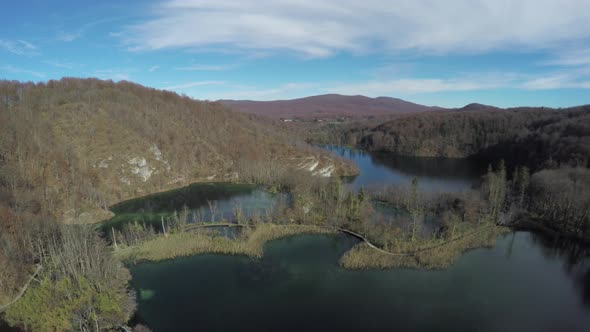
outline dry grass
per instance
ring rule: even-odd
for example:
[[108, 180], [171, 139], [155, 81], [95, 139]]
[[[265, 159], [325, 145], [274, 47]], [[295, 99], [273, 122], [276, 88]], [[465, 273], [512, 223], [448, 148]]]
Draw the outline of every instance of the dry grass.
[[[119, 251], [115, 253], [122, 260], [135, 262], [142, 261], [157, 261], [198, 254], [211, 253], [235, 255], [245, 255], [253, 257], [262, 257], [265, 243], [269, 241], [300, 234], [332, 234], [337, 231], [310, 225], [291, 225], [261, 224], [253, 228], [244, 228], [242, 234], [236, 238], [232, 239], [204, 229], [194, 232], [184, 232], [172, 234], [166, 237], [161, 236], [143, 243], [135, 247]], [[360, 243], [344, 254], [340, 260], [340, 264], [347, 269], [380, 269], [400, 267], [407, 268], [434, 269], [441, 269], [452, 265], [461, 254], [469, 249], [494, 246], [497, 236], [508, 229], [489, 225], [485, 225], [464, 230], [460, 233], [455, 235], [454, 240], [432, 239], [412, 241], [408, 239], [399, 239], [387, 247], [388, 251], [396, 253], [414, 253], [414, 254], [394, 256], [385, 254], [370, 247], [365, 243]]]
[[[458, 257], [464, 252], [470, 249], [485, 247], [492, 247], [495, 245], [497, 236], [506, 231], [506, 228], [494, 226], [480, 226], [480, 229], [472, 229], [472, 231], [477, 233], [459, 238], [459, 234], [455, 238], [456, 240], [446, 243], [447, 240], [436, 239], [416, 241], [406, 240], [402, 240], [398, 241], [388, 248], [388, 251], [399, 253], [407, 253], [418, 252], [414, 254], [394, 256], [383, 253], [371, 248], [365, 243], [358, 244], [342, 256], [340, 263], [345, 269], [380, 269], [400, 267], [407, 268], [432, 269], [440, 269], [448, 267], [453, 264]], [[423, 249], [433, 248], [429, 250]]]
[[172, 234], [167, 237], [161, 236], [128, 250], [122, 250], [115, 253], [122, 259], [128, 261], [157, 261], [198, 254], [209, 253], [214, 253], [236, 255], [245, 255], [253, 257], [262, 257], [264, 244], [269, 241], [299, 234], [332, 234], [334, 231], [311, 226], [294, 225], [261, 224], [253, 228], [246, 228], [238, 238], [232, 239], [206, 231], [190, 232], [184, 232]]

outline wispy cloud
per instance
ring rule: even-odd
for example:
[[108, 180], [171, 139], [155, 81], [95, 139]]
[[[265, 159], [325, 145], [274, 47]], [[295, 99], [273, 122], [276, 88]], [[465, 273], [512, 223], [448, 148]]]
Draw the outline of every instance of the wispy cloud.
[[402, 95], [424, 93], [459, 91], [465, 91], [482, 90], [496, 88], [506, 84], [506, 82], [486, 82], [482, 80], [448, 79], [422, 78], [407, 78], [403, 79], [378, 81], [371, 81], [358, 83], [338, 85], [324, 89], [324, 92], [345, 94], [350, 95], [361, 94], [369, 96], [383, 96]]
[[9, 65], [3, 65], [5, 66], [0, 66], [0, 70], [11, 73], [18, 74], [23, 74], [32, 76], [40, 78], [42, 78], [46, 77], [46, 73], [16, 67]]
[[94, 72], [94, 76], [101, 79], [108, 79], [116, 81], [120, 81], [124, 80], [129, 81], [131, 76], [130, 73], [135, 70], [131, 68], [129, 69], [103, 69], [95, 70]]
[[130, 27], [122, 34], [130, 47], [139, 50], [153, 50], [171, 48], [231, 47], [244, 50], [285, 50], [311, 57], [327, 57], [339, 52], [362, 53], [382, 50], [393, 52], [404, 50], [416, 50], [429, 53], [475, 53], [498, 49], [559, 49], [565, 44], [579, 42], [590, 37], [590, 2], [586, 0], [525, 0], [515, 1], [459, 0], [438, 1], [424, 0], [398, 0], [393, 3], [380, 0], [310, 0], [288, 1], [261, 0], [251, 1], [217, 0], [175, 0], [162, 2], [154, 8], [153, 16], [141, 23]]
[[[229, 83], [224, 84], [223, 91], [207, 93], [199, 96], [209, 100], [228, 99], [271, 100], [296, 98], [321, 93], [336, 93], [346, 95], [363, 95], [371, 97], [386, 96], [396, 96], [407, 97], [426, 94], [481, 91], [499, 89], [535, 90], [572, 89], [590, 89], [590, 78], [583, 76], [578, 76], [564, 71], [551, 74], [540, 74], [536, 75], [513, 73], [504, 73], [490, 72], [474, 73], [466, 76], [443, 79], [439, 78], [405, 78], [384, 80], [378, 79], [359, 82], [330, 82], [320, 84], [316, 82], [291, 82], [271, 87], [243, 86]], [[178, 86], [168, 87], [173, 90]], [[201, 82], [197, 85], [205, 85]]]
[[544, 90], [567, 89], [590, 89], [590, 77], [580, 77], [576, 75], [568, 74], [556, 74], [547, 76], [536, 78], [526, 81], [520, 85], [520, 88], [530, 90]]
[[31, 43], [27, 41], [23, 40], [15, 40], [17, 41], [0, 39], [0, 48], [5, 50], [11, 53], [18, 55], [30, 56], [39, 54], [38, 47]]
[[68, 31], [61, 30], [57, 32], [55, 39], [62, 42], [72, 42], [77, 40], [81, 38], [86, 34], [88, 30], [100, 25], [111, 23], [124, 19], [126, 17], [118, 17], [110, 16], [105, 18], [100, 19], [86, 23], [71, 29]]
[[57, 40], [64, 42], [71, 42], [81, 37], [83, 33], [83, 29], [79, 31], [72, 32], [68, 32], [60, 31], [57, 35]]
[[[299, 97], [308, 94], [310, 89], [317, 86], [317, 83], [299, 82], [290, 82], [279, 85], [275, 87], [267, 88], [250, 87], [238, 86], [238, 88], [230, 93], [223, 94], [228, 97], [225, 99], [241, 99], [264, 100], [272, 100]], [[224, 98], [216, 98], [220, 100]]]
[[237, 66], [232, 64], [218, 65], [202, 65], [196, 64], [198, 65], [193, 65], [174, 68], [178, 70], [189, 71], [224, 71], [229, 70], [236, 67]]
[[157, 65], [156, 65], [151, 67], [147, 70], [150, 72], [153, 72], [159, 69], [161, 67]]
[[162, 88], [162, 89], [167, 90], [182, 90], [195, 87], [201, 86], [218, 85], [222, 85], [226, 83], [223, 81], [194, 81], [196, 82], [192, 82], [175, 85], [167, 86]]
[[27, 41], [23, 40], [17, 40], [17, 42], [21, 44], [24, 49], [31, 50], [37, 50], [37, 47], [31, 43]]
[[563, 50], [556, 54], [554, 59], [540, 63], [543, 65], [569, 66], [571, 66], [590, 65], [590, 48], [577, 48], [579, 49], [567, 50]]
[[76, 67], [79, 67], [80, 65], [70, 62], [65, 62], [53, 60], [46, 60], [42, 63], [48, 64], [55, 67], [65, 69], [72, 69]]

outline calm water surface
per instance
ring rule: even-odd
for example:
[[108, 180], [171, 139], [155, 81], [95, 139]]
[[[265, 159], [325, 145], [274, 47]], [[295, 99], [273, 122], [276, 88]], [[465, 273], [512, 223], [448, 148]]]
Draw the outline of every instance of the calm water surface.
[[213, 212], [215, 221], [223, 220], [234, 221], [234, 209], [240, 208], [245, 218], [249, 218], [256, 215], [261, 216], [271, 212], [280, 204], [287, 204], [287, 196], [283, 194], [274, 194], [266, 192], [256, 185], [228, 183], [196, 183], [189, 186], [175, 190], [155, 194], [122, 202], [110, 208], [117, 215], [110, 220], [102, 223], [103, 229], [108, 230], [112, 227], [118, 228], [127, 223], [136, 221], [147, 224], [151, 224], [159, 227], [162, 217], [167, 217], [175, 212], [179, 213], [185, 209], [188, 213], [188, 222], [202, 221], [206, 222], [210, 220]]
[[357, 241], [345, 236], [300, 236], [271, 242], [266, 247], [265, 255], [260, 261], [238, 256], [204, 255], [157, 263], [146, 263], [131, 267], [133, 283], [139, 294], [139, 316], [155, 331], [203, 330], [208, 331], [254, 330], [261, 331], [300, 331], [339, 330], [378, 331], [390, 330], [409, 331], [587, 331], [590, 326], [590, 263], [586, 260], [577, 258], [573, 262], [567, 251], [560, 250], [530, 233], [519, 232], [499, 237], [496, 248], [474, 250], [465, 254], [449, 269], [441, 271], [426, 271], [395, 269], [380, 271], [346, 271], [338, 266], [338, 258]]
[[487, 169], [471, 160], [446, 158], [431, 158], [400, 156], [384, 153], [370, 152], [337, 146], [326, 146], [324, 148], [342, 157], [353, 160], [359, 166], [360, 174], [352, 179], [352, 186], [357, 189], [361, 187], [376, 186], [385, 184], [410, 185], [414, 175], [418, 177], [421, 190], [432, 191], [462, 191], [479, 185], [480, 178]]

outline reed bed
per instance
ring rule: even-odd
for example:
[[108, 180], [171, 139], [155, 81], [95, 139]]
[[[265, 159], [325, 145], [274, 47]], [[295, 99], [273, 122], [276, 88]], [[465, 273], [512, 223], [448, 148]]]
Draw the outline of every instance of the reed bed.
[[141, 243], [137, 246], [129, 249], [116, 251], [116, 253], [122, 260], [135, 262], [140, 261], [157, 261], [198, 254], [211, 253], [235, 255], [244, 255], [258, 258], [263, 255], [264, 244], [269, 241], [300, 234], [332, 234], [336, 231], [311, 226], [301, 225], [260, 224], [255, 227], [245, 227], [240, 235], [234, 239], [227, 238], [209, 230], [200, 230], [193, 232], [181, 232], [157, 237], [151, 240]]
[[480, 226], [480, 228], [472, 229], [470, 233], [458, 235], [451, 239], [426, 239], [413, 241], [410, 239], [400, 240], [388, 246], [387, 250], [393, 253], [399, 253], [399, 255], [389, 255], [371, 248], [364, 242], [355, 246], [341, 257], [340, 264], [347, 269], [375, 269], [398, 268], [433, 269], [441, 269], [446, 268], [453, 264], [462, 253], [470, 249], [495, 246], [497, 235], [507, 231], [505, 227], [491, 226]]

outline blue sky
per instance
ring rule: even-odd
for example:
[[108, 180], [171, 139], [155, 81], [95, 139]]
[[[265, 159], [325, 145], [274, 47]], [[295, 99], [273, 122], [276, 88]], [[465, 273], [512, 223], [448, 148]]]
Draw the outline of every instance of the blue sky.
[[456, 107], [475, 102], [503, 106], [525, 105], [562, 107], [590, 103], [590, 1], [586, 0], [390, 0], [265, 0], [85, 1], [22, 1], [5, 1], [0, 12], [0, 78], [25, 81], [43, 81], [65, 77], [97, 77], [103, 79], [128, 80], [152, 87], [174, 91], [199, 99], [243, 99], [264, 100], [287, 99], [327, 93], [355, 94], [396, 97], [423, 104]]

